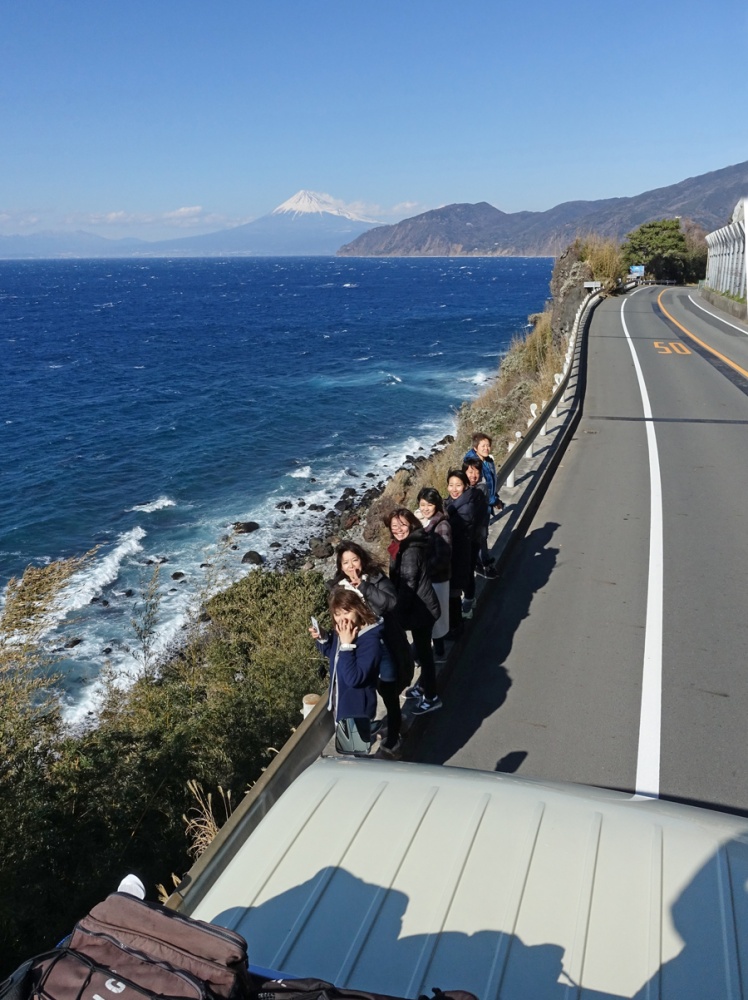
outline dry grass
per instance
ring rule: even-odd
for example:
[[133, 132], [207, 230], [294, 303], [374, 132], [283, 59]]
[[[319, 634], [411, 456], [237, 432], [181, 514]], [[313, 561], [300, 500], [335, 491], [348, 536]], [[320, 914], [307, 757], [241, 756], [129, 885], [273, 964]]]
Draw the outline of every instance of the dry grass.
[[607, 239], [596, 234], [589, 234], [577, 240], [579, 259], [588, 262], [592, 269], [594, 280], [602, 282], [605, 291], [613, 291], [617, 286], [618, 280], [624, 277], [626, 269], [620, 245], [614, 239]]
[[226, 791], [219, 785], [218, 790], [222, 803], [224, 817], [222, 823], [217, 820], [213, 806], [213, 797], [211, 792], [205, 793], [201, 784], [194, 780], [189, 780], [187, 786], [195, 801], [195, 805], [183, 817], [185, 824], [185, 829], [190, 845], [187, 852], [193, 859], [197, 859], [207, 848], [215, 837], [220, 827], [231, 815], [233, 808], [231, 797], [231, 790]]
[[442, 495], [446, 495], [447, 472], [453, 467], [461, 467], [463, 455], [471, 446], [472, 433], [487, 433], [493, 440], [492, 450], [498, 468], [507, 456], [507, 445], [514, 440], [514, 431], [526, 429], [531, 404], [549, 400], [554, 390], [554, 374], [562, 370], [565, 347], [554, 346], [551, 325], [551, 311], [547, 309], [530, 317], [532, 328], [526, 336], [515, 337], [492, 382], [474, 401], [464, 403], [458, 414], [455, 440], [411, 469], [400, 469], [389, 481], [382, 496], [369, 510], [364, 539], [384, 562], [389, 535], [380, 522], [394, 506], [402, 505], [414, 510], [418, 493], [425, 485], [436, 488]]

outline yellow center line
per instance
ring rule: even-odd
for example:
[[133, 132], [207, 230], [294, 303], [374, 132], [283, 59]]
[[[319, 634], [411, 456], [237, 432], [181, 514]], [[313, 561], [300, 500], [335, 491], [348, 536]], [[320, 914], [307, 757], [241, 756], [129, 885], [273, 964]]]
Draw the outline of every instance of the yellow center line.
[[706, 350], [721, 360], [733, 369], [748, 379], [748, 372], [736, 363], [707, 344], [677, 321], [667, 310], [662, 303], [663, 290], [659, 294], [657, 299], [658, 305], [667, 318], [684, 333]]

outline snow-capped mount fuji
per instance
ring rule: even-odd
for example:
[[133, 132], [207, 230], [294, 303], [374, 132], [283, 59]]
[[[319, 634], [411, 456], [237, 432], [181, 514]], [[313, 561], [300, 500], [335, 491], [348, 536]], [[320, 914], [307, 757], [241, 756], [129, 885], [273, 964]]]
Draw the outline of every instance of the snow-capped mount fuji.
[[293, 196], [274, 209], [271, 215], [277, 215], [290, 214], [295, 218], [301, 215], [312, 214], [327, 214], [373, 225], [378, 224], [374, 221], [354, 213], [349, 209], [341, 206], [330, 195], [306, 190], [301, 190]]
[[302, 190], [269, 213], [250, 223], [213, 233], [150, 244], [147, 253], [187, 256], [334, 256], [339, 248], [370, 229], [377, 223], [359, 218], [328, 195]]

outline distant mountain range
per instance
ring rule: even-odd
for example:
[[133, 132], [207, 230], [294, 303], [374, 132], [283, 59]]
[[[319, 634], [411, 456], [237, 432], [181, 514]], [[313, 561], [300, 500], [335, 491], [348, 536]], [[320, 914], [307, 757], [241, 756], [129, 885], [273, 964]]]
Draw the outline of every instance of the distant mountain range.
[[748, 161], [629, 198], [566, 202], [546, 211], [506, 213], [483, 201], [477, 204], [453, 204], [385, 227], [341, 208], [330, 196], [302, 190], [266, 215], [250, 223], [213, 233], [155, 242], [132, 239], [113, 240], [81, 231], [73, 233], [49, 232], [26, 235], [0, 236], [0, 258], [274, 256], [340, 255], [345, 256], [457, 256], [461, 255], [556, 256], [578, 235], [593, 232], [619, 239], [647, 220], [680, 216], [690, 218], [710, 231], [729, 223], [736, 201], [748, 194]]
[[83, 257], [137, 257], [276, 256], [334, 255], [341, 245], [355, 238], [376, 224], [341, 208], [327, 195], [302, 190], [268, 214], [250, 223], [213, 233], [154, 242], [138, 240], [112, 240], [83, 232], [67, 233], [53, 232], [16, 236], [0, 236], [0, 258]]
[[433, 210], [395, 224], [371, 229], [338, 251], [341, 256], [452, 256], [465, 255], [556, 256], [579, 235], [593, 232], [620, 240], [629, 232], [645, 222], [663, 218], [683, 217], [692, 219], [709, 231], [727, 225], [738, 200], [748, 194], [748, 161], [629, 198], [566, 202], [544, 212], [505, 213], [485, 202], [474, 204], [456, 204]]

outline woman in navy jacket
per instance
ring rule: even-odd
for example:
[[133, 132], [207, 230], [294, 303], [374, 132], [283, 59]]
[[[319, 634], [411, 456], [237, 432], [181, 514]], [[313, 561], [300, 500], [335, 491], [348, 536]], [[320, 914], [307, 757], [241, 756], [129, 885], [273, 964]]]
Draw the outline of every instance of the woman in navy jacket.
[[330, 681], [328, 706], [336, 722], [350, 718], [372, 720], [376, 711], [376, 692], [381, 655], [382, 622], [354, 591], [336, 587], [330, 594], [328, 604], [335, 628], [329, 636], [324, 636], [311, 626], [309, 630], [322, 654], [329, 659]]

